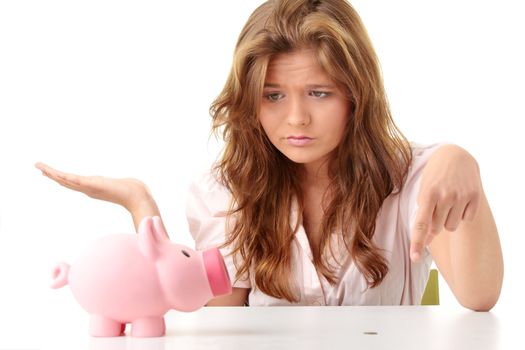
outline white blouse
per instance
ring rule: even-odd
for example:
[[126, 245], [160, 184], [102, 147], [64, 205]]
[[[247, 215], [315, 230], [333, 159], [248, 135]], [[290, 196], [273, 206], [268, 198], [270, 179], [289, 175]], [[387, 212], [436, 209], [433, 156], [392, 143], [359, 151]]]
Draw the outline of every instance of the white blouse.
[[[312, 261], [312, 253], [303, 225], [299, 227], [292, 245], [292, 275], [301, 299], [296, 303], [291, 303], [285, 299], [278, 299], [265, 294], [256, 287], [252, 268], [249, 274], [233, 284], [233, 287], [250, 288], [249, 299], [249, 306], [290, 305], [412, 305], [419, 304], [427, 281], [432, 260], [429, 251], [425, 249], [420, 263], [412, 263], [409, 256], [411, 228], [416, 217], [417, 205], [417, 198], [422, 171], [431, 155], [442, 144], [435, 144], [427, 146], [411, 144], [413, 159], [404, 187], [400, 192], [386, 198], [377, 216], [375, 232], [373, 240], [378, 247], [382, 249], [390, 270], [381, 284], [375, 288], [367, 288], [366, 280], [349, 257], [342, 242], [332, 245], [339, 248], [339, 261], [345, 262], [335, 271], [339, 279], [336, 285], [330, 285], [323, 276], [317, 272]], [[196, 249], [201, 250], [221, 245], [225, 241], [226, 217], [231, 194], [226, 188], [217, 181], [211, 173], [207, 172], [191, 185], [188, 197], [186, 211], [190, 231], [195, 241]], [[232, 283], [235, 279], [236, 271], [232, 256], [228, 256], [230, 247], [221, 249]], [[293, 224], [298, 214], [295, 208], [291, 214]], [[338, 234], [332, 234], [333, 242], [340, 239]]]

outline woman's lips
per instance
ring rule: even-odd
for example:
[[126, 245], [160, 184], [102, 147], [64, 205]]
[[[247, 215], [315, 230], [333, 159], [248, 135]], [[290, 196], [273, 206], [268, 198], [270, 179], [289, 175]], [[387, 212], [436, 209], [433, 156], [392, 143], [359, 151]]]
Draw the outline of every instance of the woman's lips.
[[287, 140], [290, 145], [297, 146], [305, 146], [313, 142], [314, 139], [306, 136], [290, 136], [286, 138], [288, 139]]

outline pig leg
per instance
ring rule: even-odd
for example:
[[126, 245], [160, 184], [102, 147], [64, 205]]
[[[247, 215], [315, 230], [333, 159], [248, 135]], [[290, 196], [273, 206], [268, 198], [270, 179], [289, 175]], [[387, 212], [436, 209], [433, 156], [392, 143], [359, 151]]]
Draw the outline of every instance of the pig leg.
[[91, 315], [90, 326], [90, 335], [96, 337], [114, 337], [124, 335], [125, 324], [99, 315]]
[[143, 318], [137, 319], [132, 322], [131, 336], [138, 337], [159, 337], [165, 335], [165, 323], [163, 317], [147, 317]]

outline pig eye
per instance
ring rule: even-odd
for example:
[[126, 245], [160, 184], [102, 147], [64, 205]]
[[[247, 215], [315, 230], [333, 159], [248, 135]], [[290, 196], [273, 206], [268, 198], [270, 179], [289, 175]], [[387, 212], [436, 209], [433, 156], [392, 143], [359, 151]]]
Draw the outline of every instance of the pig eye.
[[190, 254], [184, 250], [181, 251], [186, 257], [190, 257]]

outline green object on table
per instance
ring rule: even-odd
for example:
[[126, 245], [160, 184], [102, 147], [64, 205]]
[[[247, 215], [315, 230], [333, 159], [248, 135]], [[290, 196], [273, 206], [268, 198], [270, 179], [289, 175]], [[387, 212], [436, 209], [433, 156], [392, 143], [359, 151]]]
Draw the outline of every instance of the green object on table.
[[439, 305], [439, 292], [438, 273], [438, 269], [431, 269], [430, 272], [426, 287], [421, 300], [421, 305]]

